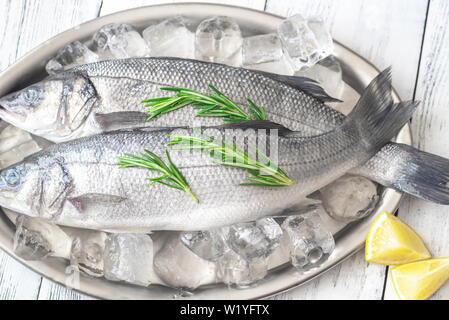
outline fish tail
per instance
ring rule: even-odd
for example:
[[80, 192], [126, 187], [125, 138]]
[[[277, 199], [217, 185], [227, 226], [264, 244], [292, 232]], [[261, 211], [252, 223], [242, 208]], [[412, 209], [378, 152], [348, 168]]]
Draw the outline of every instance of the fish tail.
[[[387, 187], [393, 188], [398, 191], [407, 193], [415, 197], [436, 203], [445, 205], [449, 205], [449, 160], [440, 156], [425, 152], [408, 145], [395, 143], [391, 143], [388, 147], [388, 152], [376, 154], [377, 160], [373, 158], [369, 160], [367, 164], [355, 170], [357, 174], [360, 174], [377, 182]], [[371, 170], [374, 166], [378, 170]], [[374, 165], [373, 161], [377, 162]]]
[[363, 139], [367, 144], [369, 150], [378, 150], [396, 135], [397, 133], [411, 117], [419, 102], [409, 101], [394, 103], [391, 94], [392, 90], [391, 81], [391, 68], [387, 68], [376, 77], [369, 85], [362, 94], [359, 100], [353, 110], [348, 116], [349, 119], [354, 121], [356, 126], [358, 127]]
[[445, 158], [413, 148], [409, 146], [404, 146], [409, 152], [406, 163], [398, 170], [400, 174], [393, 183], [393, 188], [413, 195], [416, 197], [440, 204], [449, 205], [449, 160]]

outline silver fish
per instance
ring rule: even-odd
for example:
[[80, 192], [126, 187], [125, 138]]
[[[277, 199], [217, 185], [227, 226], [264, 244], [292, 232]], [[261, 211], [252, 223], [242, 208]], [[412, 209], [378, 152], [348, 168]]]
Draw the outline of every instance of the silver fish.
[[[346, 117], [322, 102], [332, 100], [315, 82], [303, 78], [284, 76], [191, 60], [168, 58], [135, 58], [133, 59], [107, 61], [81, 66], [46, 79], [25, 89], [0, 99], [0, 117], [21, 128], [55, 142], [67, 141], [75, 138], [127, 127], [149, 126], [153, 127], [211, 125], [218, 125], [222, 120], [211, 118], [195, 118], [193, 108], [186, 108], [165, 114], [146, 122], [147, 115], [143, 111], [141, 99], [167, 95], [159, 90], [161, 86], [183, 87], [205, 92], [209, 91], [208, 84], [212, 84], [234, 100], [245, 106], [247, 97], [265, 108], [267, 119], [299, 132], [306, 136], [326, 132], [341, 124]], [[352, 173], [362, 175], [384, 185], [436, 203], [449, 204], [449, 160], [401, 144], [389, 143], [383, 148], [367, 163], [354, 169]]]
[[[201, 230], [246, 221], [252, 221], [268, 215], [276, 215], [305, 202], [308, 195], [341, 176], [350, 169], [365, 162], [390, 140], [411, 116], [417, 105], [414, 101], [395, 104], [388, 97], [391, 91], [389, 70], [385, 70], [367, 88], [354, 109], [340, 126], [324, 134], [306, 138], [284, 129], [277, 139], [276, 149], [279, 156], [278, 164], [295, 183], [289, 187], [276, 188], [238, 186], [246, 180], [246, 170], [214, 164], [198, 150], [172, 151], [175, 164], [186, 178], [191, 189], [200, 200], [199, 205], [186, 194], [159, 184], [148, 186], [145, 177], [149, 175], [146, 169], [135, 167], [119, 169], [116, 164], [118, 155], [128, 153], [137, 154], [146, 148], [159, 155], [163, 154], [169, 139], [168, 134], [196, 135], [194, 129], [182, 129], [182, 133], [172, 129], [128, 129], [82, 138], [51, 146], [26, 158], [21, 162], [0, 171], [0, 205], [23, 214], [41, 217], [62, 225], [92, 229], [137, 231], [162, 230]], [[253, 122], [247, 122], [223, 127], [211, 127], [215, 134], [208, 134], [226, 141], [232, 138], [242, 139], [244, 151], [254, 141], [272, 141], [272, 137], [260, 137], [260, 132], [242, 130]], [[269, 154], [275, 152], [273, 148], [267, 148]], [[225, 130], [234, 127], [232, 133]]]
[[[331, 119], [335, 113], [329, 108], [323, 108], [322, 101], [333, 100], [313, 80], [295, 77], [287, 77], [199, 61], [170, 58], [135, 58], [131, 59], [106, 61], [80, 66], [66, 72], [59, 73], [29, 87], [6, 96], [0, 99], [0, 115], [2, 119], [29, 132], [55, 142], [61, 142], [84, 136], [124, 128], [148, 126], [154, 127], [209, 126], [221, 124], [221, 120], [214, 118], [202, 118], [195, 124], [195, 111], [190, 108], [185, 108], [158, 116], [150, 122], [145, 121], [149, 115], [145, 113], [141, 100], [168, 95], [159, 88], [168, 86], [189, 88], [208, 93], [210, 83], [240, 104], [246, 105], [246, 98], [250, 97], [256, 104], [264, 106], [269, 120], [282, 125], [292, 130], [306, 132], [314, 128], [321, 128], [321, 124], [333, 124], [333, 128], [340, 123], [341, 118]], [[302, 119], [308, 114], [310, 119]]]

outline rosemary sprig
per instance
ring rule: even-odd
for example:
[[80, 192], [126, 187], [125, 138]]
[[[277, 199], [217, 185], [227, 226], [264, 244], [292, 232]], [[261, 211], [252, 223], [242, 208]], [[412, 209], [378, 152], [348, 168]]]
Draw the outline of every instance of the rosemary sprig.
[[180, 150], [197, 149], [203, 152], [206, 152], [212, 157], [212, 163], [245, 169], [251, 176], [247, 178], [249, 182], [240, 184], [244, 186], [284, 187], [293, 185], [294, 183], [282, 169], [275, 164], [264, 154], [254, 147], [256, 154], [262, 160], [253, 159], [249, 157], [247, 153], [237, 148], [233, 142], [231, 145], [203, 134], [200, 134], [206, 138], [191, 136], [173, 135], [169, 135], [172, 139], [167, 145], [171, 145], [173, 150]]
[[146, 179], [152, 182], [148, 186], [158, 183], [179, 190], [187, 192], [197, 203], [198, 201], [197, 197], [194, 195], [184, 177], [172, 161], [167, 150], [166, 151], [166, 156], [169, 163], [167, 166], [162, 159], [152, 152], [144, 148], [145, 153], [141, 153], [139, 156], [126, 153], [125, 156], [118, 156], [119, 161], [118, 162], [119, 168], [136, 167], [142, 167], [155, 172], [162, 174], [161, 176], [154, 178], [148, 178]]
[[142, 103], [145, 103], [146, 112], [151, 114], [147, 120], [150, 120], [159, 115], [190, 105], [199, 111], [195, 116], [210, 117], [222, 117], [225, 122], [238, 122], [250, 120], [266, 120], [266, 116], [263, 106], [258, 107], [252, 100], [247, 99], [249, 106], [250, 115], [246, 112], [230, 99], [213, 86], [209, 85], [212, 92], [209, 96], [193, 90], [181, 88], [164, 87], [160, 90], [176, 92], [174, 97], [165, 97], [143, 100]]

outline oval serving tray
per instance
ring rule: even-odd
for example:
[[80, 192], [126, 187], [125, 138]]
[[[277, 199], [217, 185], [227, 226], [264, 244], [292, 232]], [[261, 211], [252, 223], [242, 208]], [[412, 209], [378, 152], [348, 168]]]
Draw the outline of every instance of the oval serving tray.
[[[108, 299], [250, 299], [265, 298], [296, 287], [308, 281], [333, 267], [363, 247], [366, 234], [376, 215], [383, 211], [395, 212], [402, 195], [394, 190], [382, 188], [381, 197], [374, 214], [364, 219], [344, 225], [336, 223], [330, 227], [334, 234], [336, 246], [329, 259], [319, 267], [299, 275], [293, 267], [286, 264], [273, 270], [258, 286], [241, 290], [231, 289], [222, 284], [211, 285], [195, 290], [193, 295], [181, 296], [177, 291], [170, 288], [157, 285], [144, 288], [106, 280], [81, 276], [78, 291], [96, 297]], [[0, 76], [0, 96], [42, 79], [46, 76], [45, 64], [64, 45], [77, 40], [85, 41], [103, 25], [115, 22], [130, 23], [140, 30], [151, 24], [152, 21], [161, 20], [173, 15], [174, 13], [188, 17], [196, 24], [209, 16], [220, 15], [232, 17], [238, 22], [245, 36], [273, 32], [282, 17], [251, 9], [222, 5], [190, 3], [151, 6], [133, 9], [98, 18], [66, 31], [43, 43], [6, 70]], [[12, 250], [13, 244], [14, 226], [3, 213], [0, 213], [0, 248], [25, 265], [43, 276], [64, 285], [70, 275], [66, 273], [68, 262], [55, 258], [50, 258], [40, 261], [26, 261], [15, 255]], [[344, 82], [358, 92], [362, 91], [379, 72], [373, 65], [349, 49], [335, 41], [335, 54], [342, 65]], [[397, 136], [396, 141], [411, 145], [411, 134], [409, 125], [406, 125]], [[400, 97], [394, 92], [394, 99], [398, 101]]]

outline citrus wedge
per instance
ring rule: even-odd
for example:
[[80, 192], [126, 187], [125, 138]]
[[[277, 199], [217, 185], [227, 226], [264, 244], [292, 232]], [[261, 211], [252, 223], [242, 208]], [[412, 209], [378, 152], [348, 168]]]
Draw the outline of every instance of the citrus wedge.
[[426, 299], [438, 290], [449, 278], [449, 258], [435, 258], [411, 263], [395, 267], [391, 269], [391, 276], [395, 290], [401, 300], [421, 300]]
[[384, 211], [373, 223], [367, 235], [365, 249], [365, 257], [366, 261], [379, 264], [390, 265], [398, 265], [431, 258], [430, 252], [419, 235], [404, 222], [398, 218]]

